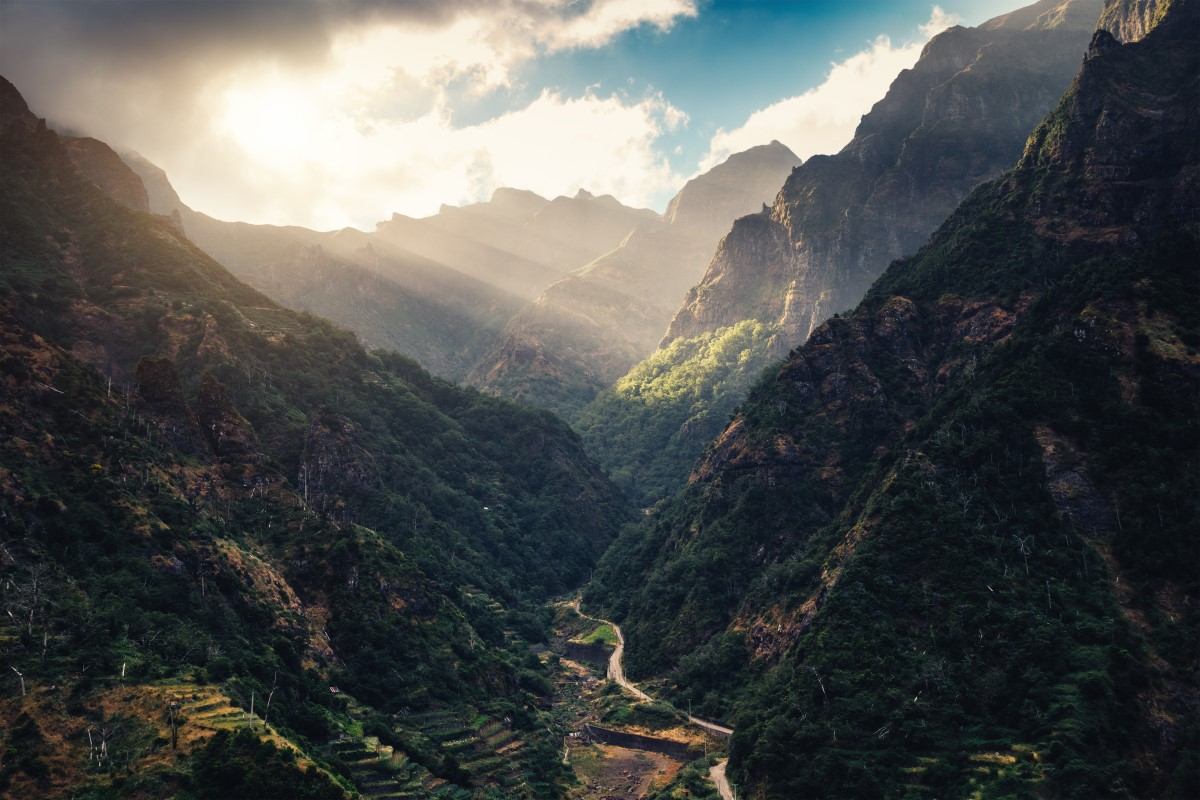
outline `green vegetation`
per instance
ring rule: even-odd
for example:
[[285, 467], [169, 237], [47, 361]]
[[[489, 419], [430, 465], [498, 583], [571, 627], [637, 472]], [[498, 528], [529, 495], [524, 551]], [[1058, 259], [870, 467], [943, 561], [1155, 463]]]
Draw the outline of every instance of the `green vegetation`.
[[719, 795], [708, 776], [709, 762], [702, 760], [685, 766], [668, 785], [655, 790], [646, 796], [645, 800], [719, 800]]
[[[547, 631], [541, 601], [582, 581], [627, 513], [618, 493], [586, 458], [578, 438], [556, 418], [438, 381], [403, 356], [363, 351], [352, 336], [312, 316], [287, 311], [233, 278], [163, 220], [119, 207], [74, 173], [55, 135], [20, 121], [0, 128], [0, 515], [0, 607], [10, 611], [0, 624], [1, 695], [53, 696], [71, 718], [96, 717], [114, 686], [148, 686], [162, 680], [220, 684], [226, 698], [195, 714], [233, 729], [249, 709], [315, 761], [328, 741], [366, 727], [421, 764], [428, 781], [467, 792], [493, 785], [486, 770], [428, 748], [397, 717], [499, 703], [496, 715], [528, 733], [519, 785], [506, 796], [558, 796], [557, 740], [541, 721], [540, 698], [549, 692], [544, 669], [527, 647]], [[278, 765], [237, 736], [196, 756], [209, 773], [252, 759], [263, 763], [262, 788], [295, 767]], [[29, 737], [3, 743], [0, 762], [19, 771], [4, 779], [38, 782], [41, 759]], [[56, 754], [68, 765], [85, 764], [90, 749], [81, 733]], [[162, 735], [166, 707], [141, 710], [141, 720]], [[130, 740], [130, 765], [155, 749]], [[171, 772], [151, 758], [144, 780]], [[345, 704], [349, 694], [367, 708], [355, 718]], [[17, 702], [5, 709], [5, 728], [22, 712]]]
[[246, 730], [231, 734], [221, 733], [192, 757], [188, 789], [181, 793], [182, 798], [201, 800], [222, 800], [233, 797], [261, 798], [265, 800], [340, 800], [345, 796], [345, 792], [313, 767], [298, 769], [292, 751], [278, 749]]
[[[1163, 82], [1190, 86], [1187, 103], [1195, 104], [1195, 11], [1169, 35], [1089, 61], [1079, 85], [1090, 94], [1064, 100], [1063, 144], [975, 193], [916, 257], [894, 264], [852, 314], [829, 321], [745, 402], [736, 436], [707, 455], [693, 484], [641, 526], [630, 526], [605, 557], [585, 598], [624, 623], [632, 676], [662, 676], [677, 702], [735, 723], [730, 777], [756, 797], [1188, 798], [1200, 781], [1188, 744], [1193, 736], [1200, 590], [1200, 279], [1195, 208], [1179, 209], [1172, 198], [1195, 189], [1195, 115], [1166, 116], [1191, 122], [1136, 130], [1118, 145], [1096, 133], [1111, 116], [1103, 104], [1151, 96]], [[1132, 159], [1130, 185], [1059, 160], [1087, 152], [1093, 161]]]
[[621, 488], [644, 507], [682, 488], [689, 469], [708, 443], [719, 434], [751, 386], [773, 362], [777, 331], [775, 326], [748, 320], [690, 339], [679, 339], [647, 358], [586, 408], [576, 423], [589, 450]]
[[581, 643], [588, 644], [602, 643], [604, 644], [614, 646], [619, 643], [615, 631], [610, 624], [602, 624], [580, 639]]

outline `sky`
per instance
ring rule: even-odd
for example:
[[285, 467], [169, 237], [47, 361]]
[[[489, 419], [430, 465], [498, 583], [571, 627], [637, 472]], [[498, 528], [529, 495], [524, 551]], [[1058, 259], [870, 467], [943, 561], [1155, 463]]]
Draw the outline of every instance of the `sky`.
[[440, 205], [485, 200], [500, 185], [527, 188], [549, 197], [577, 192], [610, 193], [627, 204], [661, 209], [686, 180], [736, 152], [777, 138], [803, 158], [839, 150], [900, 70], [912, 66], [927, 40], [952, 24], [974, 24], [1020, 6], [1022, 0], [821, 0], [109, 0], [0, 0], [0, 73], [16, 84], [35, 112], [61, 130], [103, 139], [120, 151], [136, 151], [165, 169], [186, 204], [220, 218], [330, 229], [350, 225], [367, 230], [396, 212], [418, 217], [436, 212]]

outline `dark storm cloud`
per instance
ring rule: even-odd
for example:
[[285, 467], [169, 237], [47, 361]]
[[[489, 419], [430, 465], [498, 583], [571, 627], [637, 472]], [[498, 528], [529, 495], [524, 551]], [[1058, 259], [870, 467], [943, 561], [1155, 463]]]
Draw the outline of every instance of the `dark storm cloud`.
[[286, 61], [322, 59], [334, 34], [344, 27], [384, 19], [422, 24], [437, 24], [484, 3], [471, 0], [259, 0], [0, 0], [0, 69], [21, 72], [29, 79], [34, 69], [55, 74], [86, 61], [88, 68], [119, 71], [124, 69], [176, 71], [191, 66], [220, 66], [224, 60], [266, 56]]

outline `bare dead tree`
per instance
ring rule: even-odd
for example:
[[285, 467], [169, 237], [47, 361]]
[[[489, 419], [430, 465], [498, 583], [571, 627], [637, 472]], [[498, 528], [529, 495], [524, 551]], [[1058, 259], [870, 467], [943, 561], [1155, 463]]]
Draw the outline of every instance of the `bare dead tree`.
[[274, 671], [273, 683], [270, 692], [269, 692], [263, 718], [264, 724], [264, 729], [268, 726], [268, 718], [272, 701], [277, 688], [278, 671]]
[[821, 689], [823, 697], [823, 701], [826, 705], [828, 702], [828, 696], [821, 677], [819, 673], [815, 667], [809, 666], [808, 669], [812, 672], [818, 683], [820, 689]]
[[21, 696], [24, 697], [26, 696], [26, 687], [24, 678], [23, 674], [14, 666], [10, 665], [10, 669], [18, 676], [20, 682]]
[[1023, 557], [1026, 575], [1029, 576], [1028, 557], [1032, 550], [1030, 543], [1031, 536], [1022, 537], [1014, 534], [1014, 538], [1018, 550]]

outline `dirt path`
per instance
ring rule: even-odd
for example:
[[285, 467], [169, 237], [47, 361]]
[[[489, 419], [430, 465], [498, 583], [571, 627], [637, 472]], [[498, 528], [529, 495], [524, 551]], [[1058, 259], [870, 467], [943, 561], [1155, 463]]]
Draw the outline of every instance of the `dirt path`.
[[723, 800], [735, 800], [736, 797], [731, 786], [726, 777], [726, 770], [728, 763], [728, 759], [723, 759], [712, 766], [709, 772], [709, 777], [716, 787]]
[[[607, 677], [643, 702], [653, 702], [653, 698], [626, 677], [623, 667], [625, 640], [620, 626], [609, 620], [593, 617], [583, 612], [580, 607], [581, 599], [577, 597], [570, 603], [571, 608], [582, 618], [612, 627], [617, 639], [617, 644], [608, 661]], [[724, 800], [736, 800], [736, 796], [726, 777], [726, 770], [728, 763], [727, 757], [718, 762], [710, 769], [709, 776]], [[733, 734], [733, 729], [716, 723], [698, 718], [689, 714], [688, 721], [698, 727], [727, 737]]]

